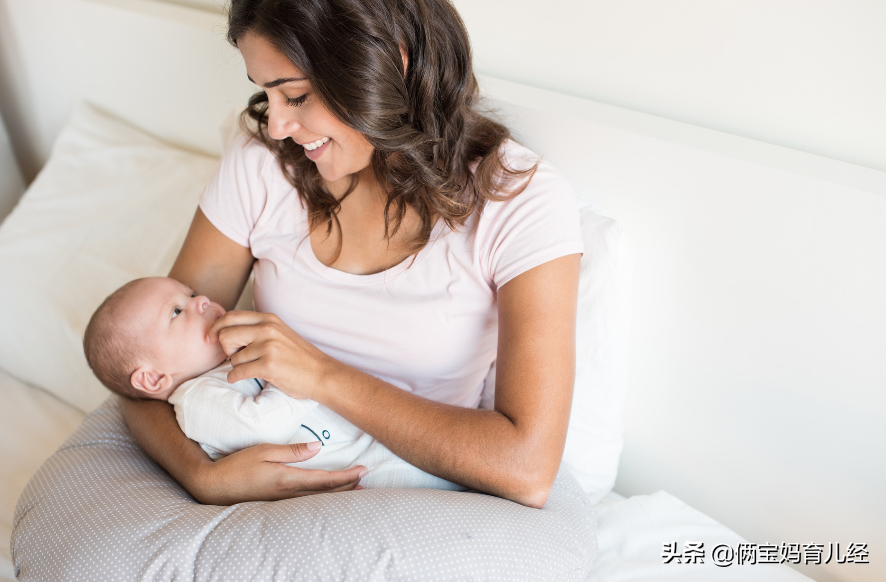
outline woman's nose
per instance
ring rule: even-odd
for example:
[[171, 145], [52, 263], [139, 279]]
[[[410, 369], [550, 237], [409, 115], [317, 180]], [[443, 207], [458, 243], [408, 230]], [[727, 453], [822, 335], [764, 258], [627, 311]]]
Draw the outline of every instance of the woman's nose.
[[295, 114], [292, 107], [287, 107], [281, 103], [277, 103], [269, 99], [268, 120], [268, 134], [272, 139], [281, 140], [291, 136], [299, 130], [301, 126], [296, 119]]

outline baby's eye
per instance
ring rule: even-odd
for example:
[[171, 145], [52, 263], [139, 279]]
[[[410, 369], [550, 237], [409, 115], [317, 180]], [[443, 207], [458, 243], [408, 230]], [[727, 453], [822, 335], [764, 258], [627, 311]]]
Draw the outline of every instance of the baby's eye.
[[193, 293], [190, 295], [191, 298], [196, 297], [196, 293], [195, 292], [191, 292]]
[[180, 314], [182, 310], [180, 309], [182, 308], [174, 308], [172, 318], [174, 318]]

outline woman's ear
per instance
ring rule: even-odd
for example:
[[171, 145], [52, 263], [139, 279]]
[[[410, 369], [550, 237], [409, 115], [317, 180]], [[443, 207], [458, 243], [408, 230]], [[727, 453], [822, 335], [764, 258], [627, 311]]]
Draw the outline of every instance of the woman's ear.
[[167, 391], [172, 387], [173, 381], [170, 375], [157, 371], [147, 366], [141, 366], [135, 370], [131, 376], [131, 386], [150, 397], [155, 398]]

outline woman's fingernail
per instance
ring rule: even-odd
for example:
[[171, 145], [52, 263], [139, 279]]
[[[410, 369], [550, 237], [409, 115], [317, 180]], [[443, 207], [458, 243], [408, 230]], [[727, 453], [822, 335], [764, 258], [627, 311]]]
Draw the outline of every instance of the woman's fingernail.
[[364, 468], [360, 473], [359, 472], [358, 478], [362, 478], [368, 474], [368, 470]]
[[320, 441], [313, 441], [315, 442], [311, 442], [307, 443], [306, 448], [310, 451], [314, 451], [320, 449], [322, 445]]
[[363, 490], [364, 488], [363, 486], [359, 485], [358, 485], [353, 489], [356, 490]]

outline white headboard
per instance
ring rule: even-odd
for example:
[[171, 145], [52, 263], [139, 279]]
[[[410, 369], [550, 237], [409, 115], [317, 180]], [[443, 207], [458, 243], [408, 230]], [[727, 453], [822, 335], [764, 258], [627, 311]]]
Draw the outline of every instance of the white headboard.
[[[617, 489], [624, 494], [647, 493], [664, 488], [756, 542], [868, 542], [872, 557], [886, 551], [882, 517], [886, 515], [886, 466], [882, 461], [886, 439], [886, 173], [484, 76], [481, 85], [525, 143], [560, 166], [578, 188], [622, 223], [631, 239], [635, 263], [632, 368], [626, 416], [626, 442]], [[75, 102], [84, 99], [167, 140], [186, 147], [218, 154], [220, 121], [252, 92], [238, 53], [225, 42], [222, 16], [152, 0], [30, 0], [8, 7], [19, 30], [29, 32], [20, 56], [22, 85], [15, 92], [34, 114], [21, 122], [33, 138], [29, 146], [32, 166], [43, 162]], [[857, 578], [885, 575], [874, 564]]]

